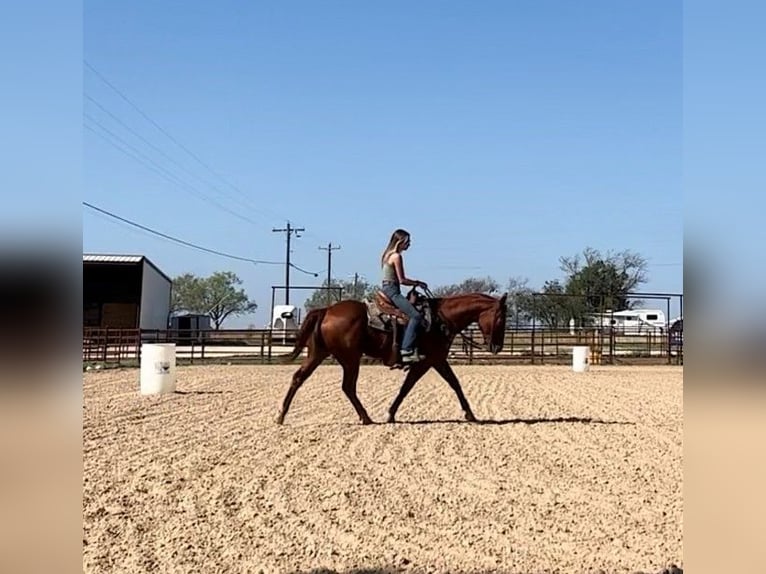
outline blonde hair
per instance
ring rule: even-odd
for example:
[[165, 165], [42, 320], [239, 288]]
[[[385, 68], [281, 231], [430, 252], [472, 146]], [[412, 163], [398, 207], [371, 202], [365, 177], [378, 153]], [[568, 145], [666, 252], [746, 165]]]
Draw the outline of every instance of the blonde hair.
[[383, 252], [381, 258], [381, 265], [385, 264], [387, 257], [392, 253], [399, 250], [400, 247], [410, 239], [410, 233], [403, 229], [398, 229], [394, 231], [386, 248]]

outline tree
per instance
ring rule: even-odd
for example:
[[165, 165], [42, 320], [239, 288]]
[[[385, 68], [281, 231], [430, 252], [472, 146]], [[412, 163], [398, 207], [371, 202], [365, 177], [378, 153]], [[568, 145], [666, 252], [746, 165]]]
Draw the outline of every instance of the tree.
[[524, 278], [515, 278], [511, 277], [508, 282], [507, 289], [508, 296], [507, 303], [507, 325], [516, 327], [527, 324], [533, 319], [532, 304], [533, 291], [528, 285], [528, 279]]
[[490, 294], [499, 291], [499, 283], [491, 277], [480, 278], [470, 277], [457, 284], [439, 286], [433, 289], [434, 296], [441, 297], [467, 293], [485, 293]]
[[592, 248], [586, 248], [581, 256], [565, 257], [560, 258], [561, 268], [567, 275], [566, 293], [581, 297], [581, 313], [603, 312], [608, 309], [615, 311], [630, 309], [642, 303], [638, 301], [629, 299], [628, 294], [647, 281], [647, 261], [640, 255], [627, 250], [616, 254], [609, 252], [603, 255], [599, 251]]
[[[322, 284], [323, 289], [316, 289], [312, 294], [304, 303], [304, 308], [308, 311], [317, 308], [325, 307], [330, 303], [335, 303], [341, 300], [356, 300], [361, 301], [367, 298], [371, 298], [378, 287], [371, 284], [360, 276], [355, 279], [341, 280], [333, 279], [329, 286], [334, 289], [327, 291], [328, 283], [326, 279]], [[342, 287], [342, 293], [339, 291]]]
[[225, 319], [231, 316], [236, 316], [253, 312], [257, 308], [257, 304], [249, 299], [244, 289], [236, 288], [243, 283], [234, 272], [217, 272], [208, 277], [198, 277], [189, 273], [183, 274], [175, 278], [173, 282], [171, 310], [175, 312], [182, 311], [201, 314], [210, 316], [216, 330], [220, 328]]
[[586, 248], [582, 253], [569, 257], [565, 256], [560, 258], [560, 267], [565, 276], [563, 280], [546, 281], [540, 293], [534, 295], [528, 310], [534, 318], [551, 328], [567, 327], [572, 318], [581, 326], [590, 314], [603, 312], [608, 309], [618, 311], [632, 308], [641, 304], [640, 301], [629, 299], [628, 294], [647, 281], [647, 262], [641, 255], [628, 251], [616, 253], [608, 252], [604, 254], [594, 248]]
[[541, 322], [546, 326], [550, 328], [560, 328], [567, 325], [574, 311], [573, 306], [575, 299], [566, 297], [565, 287], [558, 279], [545, 282], [540, 292], [533, 294], [528, 302], [529, 306], [527, 310], [530, 315]]

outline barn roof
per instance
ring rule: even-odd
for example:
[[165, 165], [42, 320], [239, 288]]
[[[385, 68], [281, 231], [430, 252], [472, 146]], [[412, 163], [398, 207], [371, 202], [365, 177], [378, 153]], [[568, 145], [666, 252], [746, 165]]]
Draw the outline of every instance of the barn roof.
[[144, 256], [136, 255], [122, 255], [100, 254], [83, 254], [83, 262], [121, 263], [139, 263], [144, 260]]
[[91, 254], [83, 253], [83, 263], [103, 263], [107, 264], [111, 263], [124, 264], [139, 264], [144, 261], [171, 284], [172, 284], [172, 279], [163, 272], [150, 260], [146, 256], [140, 255], [108, 254]]

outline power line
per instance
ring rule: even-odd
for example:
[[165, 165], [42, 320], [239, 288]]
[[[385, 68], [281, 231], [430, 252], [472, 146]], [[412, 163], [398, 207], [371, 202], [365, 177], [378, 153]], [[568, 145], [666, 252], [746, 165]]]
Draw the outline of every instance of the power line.
[[101, 208], [87, 202], [83, 201], [82, 204], [87, 207], [117, 220], [152, 234], [182, 245], [195, 249], [223, 257], [255, 264], [282, 265], [282, 262], [276, 261], [259, 260], [235, 255], [208, 248], [168, 235], [120, 216]]
[[298, 266], [291, 262], [290, 267], [304, 273], [308, 275], [313, 275], [311, 276], [318, 277], [319, 273], [306, 270]]
[[[247, 194], [227, 180], [206, 163], [198, 156], [175, 138], [140, 108], [129, 98], [86, 60], [83, 60], [85, 66], [89, 69], [106, 85], [125, 101], [145, 119], [205, 168], [225, 184], [244, 197], [248, 198]], [[282, 216], [266, 208], [260, 208], [264, 213], [268, 213], [281, 219]]]
[[219, 174], [208, 165], [193, 152], [181, 143], [154, 120], [150, 117], [129, 98], [108, 80], [86, 60], [84, 60], [85, 65], [104, 83], [108, 86], [134, 109], [145, 119], [204, 167], [228, 185], [246, 196], [246, 194], [229, 183]]
[[[124, 147], [118, 145], [88, 124], [83, 124], [86, 129], [88, 129], [103, 139], [108, 143], [120, 151], [172, 183], [205, 201], [210, 203], [233, 216], [257, 226], [259, 223], [247, 217], [228, 208], [209, 196], [200, 191], [190, 184], [182, 180], [147, 156], [96, 120], [85, 113], [86, 118], [95, 124], [102, 130], [107, 133]], [[132, 153], [125, 150], [125, 148], [132, 150]]]
[[[166, 153], [128, 125], [116, 115], [89, 94], [84, 94], [86, 98], [129, 132], [142, 141], [166, 159], [178, 167], [192, 177], [216, 191], [223, 196], [232, 200], [249, 209], [256, 210], [253, 205], [244, 201], [225, 192], [212, 183], [191, 171], [172, 157]], [[107, 129], [102, 125], [93, 118], [85, 114], [90, 119], [99, 125], [103, 129]]]

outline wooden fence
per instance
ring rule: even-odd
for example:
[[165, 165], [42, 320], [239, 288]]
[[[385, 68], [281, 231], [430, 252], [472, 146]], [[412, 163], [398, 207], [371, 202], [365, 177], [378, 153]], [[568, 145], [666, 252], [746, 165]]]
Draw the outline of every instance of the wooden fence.
[[[450, 351], [451, 362], [458, 364], [561, 364], [572, 363], [572, 346], [587, 345], [591, 349], [590, 364], [683, 364], [683, 341], [674, 334], [662, 334], [620, 335], [608, 330], [571, 333], [567, 331], [535, 328], [511, 329], [506, 330], [504, 349], [495, 356], [486, 350], [481, 333], [475, 328], [469, 328], [456, 338]], [[136, 330], [85, 328], [83, 338], [83, 362], [87, 364], [120, 365], [130, 366], [139, 364], [141, 343], [175, 343], [178, 364], [211, 362], [268, 364], [276, 362], [291, 350], [295, 339], [295, 331], [281, 331], [264, 329], [252, 330], [187, 331], [177, 330]]]

